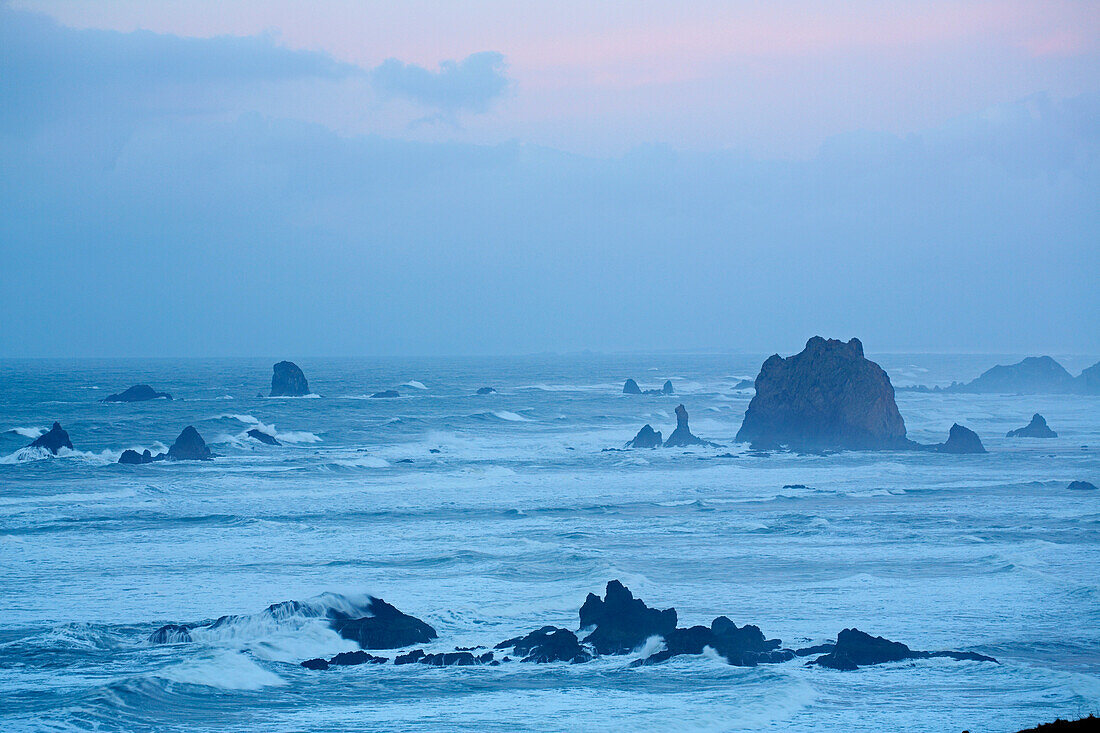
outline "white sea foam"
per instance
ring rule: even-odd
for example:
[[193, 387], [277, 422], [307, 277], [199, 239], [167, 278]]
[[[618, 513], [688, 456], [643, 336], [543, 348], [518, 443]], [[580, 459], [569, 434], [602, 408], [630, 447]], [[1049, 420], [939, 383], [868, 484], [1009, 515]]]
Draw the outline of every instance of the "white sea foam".
[[513, 422], [529, 422], [529, 419], [515, 412], [501, 410], [503, 411], [495, 411], [491, 414], [502, 420]]
[[427, 388], [422, 382], [415, 380], [411, 380], [406, 382], [401, 385], [402, 386], [413, 388], [421, 390], [426, 390]]
[[16, 427], [9, 430], [8, 432], [20, 435], [27, 438], [34, 439], [38, 438], [46, 432], [44, 428], [30, 427]]
[[266, 687], [286, 685], [285, 681], [275, 673], [262, 667], [243, 653], [221, 650], [162, 669], [154, 675], [173, 682], [205, 686], [229, 690], [258, 690]]

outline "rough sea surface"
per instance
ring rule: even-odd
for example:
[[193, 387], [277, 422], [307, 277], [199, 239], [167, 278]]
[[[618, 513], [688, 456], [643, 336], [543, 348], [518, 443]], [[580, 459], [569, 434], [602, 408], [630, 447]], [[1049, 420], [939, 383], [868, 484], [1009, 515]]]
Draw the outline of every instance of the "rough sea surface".
[[[1100, 397], [897, 394], [911, 439], [941, 442], [955, 420], [977, 431], [990, 454], [863, 453], [751, 455], [732, 441], [752, 393], [732, 386], [756, 374], [765, 355], [661, 355], [392, 360], [297, 359], [318, 398], [266, 399], [274, 358], [249, 360], [0, 361], [0, 730], [200, 731], [553, 730], [1012, 731], [1056, 718], [1100, 712], [1100, 492], [1066, 491], [1074, 478], [1100, 483]], [[576, 628], [584, 596], [619, 578], [652, 607], [675, 607], [684, 626], [725, 614], [793, 647], [825, 642], [850, 626], [922, 649], [972, 650], [995, 656], [1001, 664], [930, 659], [839, 672], [792, 662], [740, 669], [704, 655], [631, 669], [639, 653], [587, 663], [451, 668], [379, 665], [308, 671], [299, 662], [354, 648], [314, 618], [269, 618], [259, 612], [274, 602], [376, 595], [433, 625], [441, 634], [432, 651], [496, 642], [550, 624]], [[899, 384], [947, 384], [1019, 356], [869, 355]], [[220, 456], [210, 463], [115, 464], [124, 448], [162, 450], [190, 423]], [[693, 433], [726, 447], [616, 452], [647, 421], [668, 436], [680, 401], [689, 411]], [[161, 624], [208, 621], [227, 613], [245, 616], [188, 644], [151, 646], [146, 637]], [[56, 419], [70, 432], [76, 453], [45, 459], [20, 449]], [[175, 401], [101, 405], [99, 398], [140, 382], [173, 393]], [[1049, 441], [1004, 438], [1040, 411], [1060, 437]], [[627, 376], [652, 390], [671, 377], [674, 397], [621, 395]], [[266, 446], [244, 435], [258, 425], [274, 430], [283, 447]], [[1054, 356], [1075, 373], [1096, 359]], [[383, 388], [401, 391], [399, 400], [368, 399]], [[495, 395], [474, 396], [481, 385], [499, 389]]]

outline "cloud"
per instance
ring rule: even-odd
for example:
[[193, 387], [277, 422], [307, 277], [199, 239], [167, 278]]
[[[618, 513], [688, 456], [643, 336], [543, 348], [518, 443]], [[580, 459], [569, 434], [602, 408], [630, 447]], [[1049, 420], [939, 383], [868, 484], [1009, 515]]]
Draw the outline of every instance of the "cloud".
[[414, 64], [406, 64], [396, 59], [387, 59], [370, 73], [376, 89], [386, 95], [412, 100], [422, 105], [450, 113], [461, 111], [484, 112], [508, 90], [510, 83], [505, 74], [506, 65], [504, 56], [494, 50], [472, 54], [460, 61], [443, 61], [436, 72]]

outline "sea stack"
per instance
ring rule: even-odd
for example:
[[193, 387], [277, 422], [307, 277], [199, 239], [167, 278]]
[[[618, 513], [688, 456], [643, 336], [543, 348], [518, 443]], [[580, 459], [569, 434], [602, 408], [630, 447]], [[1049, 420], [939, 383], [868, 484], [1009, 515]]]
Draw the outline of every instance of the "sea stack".
[[192, 426], [187, 426], [169, 449], [167, 455], [168, 460], [211, 460], [213, 455], [197, 430]]
[[750, 442], [754, 448], [763, 448], [880, 450], [908, 449], [913, 446], [906, 436], [906, 428], [895, 401], [894, 391], [888, 375], [878, 364], [865, 358], [861, 342], [854, 337], [848, 342], [816, 336], [808, 341], [803, 351], [786, 359], [774, 354], [765, 361], [754, 383], [756, 391], [736, 438], [739, 442]]
[[944, 391], [966, 393], [1037, 394], [1067, 393], [1076, 391], [1077, 382], [1065, 368], [1050, 356], [1028, 357], [1015, 364], [994, 366], [969, 383], [949, 387]]
[[665, 447], [677, 447], [695, 445], [706, 445], [706, 442], [691, 433], [688, 426], [688, 415], [686, 409], [682, 403], [676, 407], [675, 413], [677, 417], [677, 427], [664, 444]]
[[35, 439], [28, 447], [45, 449], [56, 456], [61, 448], [66, 448], [73, 451], [73, 446], [67, 432], [60, 426], [59, 422], [55, 422], [49, 431]]
[[950, 429], [948, 440], [944, 443], [933, 447], [936, 451], [945, 453], [960, 454], [978, 454], [987, 452], [978, 435], [973, 431], [956, 423]]
[[628, 445], [629, 447], [647, 449], [656, 448], [662, 446], [662, 435], [660, 431], [656, 431], [647, 423]]
[[629, 377], [624, 384], [623, 390], [623, 394], [639, 395], [642, 394], [641, 390], [636, 381]]
[[309, 395], [310, 391], [308, 383], [303, 372], [294, 362], [283, 361], [273, 365], [273, 372], [270, 397], [283, 397], [288, 396], [297, 397]]
[[142, 384], [133, 386], [120, 393], [111, 395], [102, 399], [101, 402], [109, 403], [112, 402], [132, 402], [147, 401], [157, 399], [173, 400], [170, 394], [156, 391], [151, 386]]
[[1027, 426], [1017, 429], [1009, 431], [1005, 436], [1009, 438], [1056, 438], [1058, 433], [1050, 429], [1042, 415], [1036, 413]]
[[674, 389], [671, 380], [666, 380], [662, 388], [661, 393], [665, 395], [670, 395], [674, 394]]

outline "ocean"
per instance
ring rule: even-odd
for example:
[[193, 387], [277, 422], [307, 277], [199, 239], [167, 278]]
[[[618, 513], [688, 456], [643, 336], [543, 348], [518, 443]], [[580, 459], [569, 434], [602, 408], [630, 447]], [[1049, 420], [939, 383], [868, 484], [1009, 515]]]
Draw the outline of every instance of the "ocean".
[[[525, 730], [1008, 731], [1100, 710], [1100, 492], [1067, 491], [1070, 480], [1100, 481], [1100, 397], [897, 393], [911, 439], [940, 443], [954, 421], [976, 430], [988, 455], [916, 453], [755, 454], [733, 440], [752, 394], [733, 385], [756, 374], [766, 355], [582, 354], [499, 358], [297, 359], [318, 398], [267, 399], [274, 359], [0, 361], [0, 730], [199, 731]], [[923, 659], [841, 671], [805, 666], [805, 659], [753, 667], [731, 667], [713, 655], [678, 657], [659, 665], [631, 667], [642, 652], [578, 663], [453, 667], [366, 665], [311, 672], [299, 662], [356, 648], [315, 618], [263, 614], [268, 605], [290, 599], [337, 605], [370, 593], [431, 624], [440, 634], [429, 650], [493, 644], [549, 624], [575, 629], [584, 597], [618, 578], [651, 607], [676, 607], [681, 625], [706, 624], [717, 615], [756, 625], [789, 648], [826, 642], [850, 626], [922, 649], [978, 651], [1000, 663]], [[868, 353], [900, 384], [949, 384], [1020, 356]], [[195, 426], [218, 456], [214, 461], [118, 465], [124, 448], [164, 450], [187, 424]], [[619, 451], [646, 422], [668, 436], [682, 402], [694, 433], [720, 447]], [[151, 645], [148, 635], [162, 624], [198, 622], [237, 615], [189, 644]], [[46, 459], [23, 448], [56, 420], [69, 432], [76, 450]], [[173, 400], [104, 405], [100, 398], [141, 382], [173, 394]], [[1039, 411], [1060, 437], [1048, 440], [1006, 439]], [[671, 378], [674, 396], [621, 394], [627, 377], [652, 390]], [[273, 433], [283, 445], [267, 446], [245, 435], [256, 426]], [[1054, 355], [1074, 374], [1097, 359]], [[368, 397], [385, 388], [401, 392], [395, 400]]]

